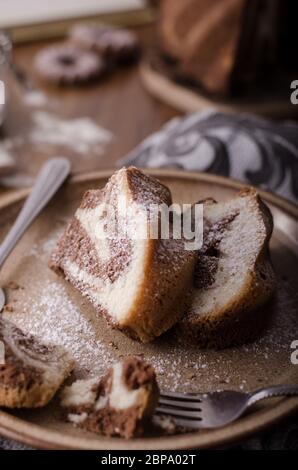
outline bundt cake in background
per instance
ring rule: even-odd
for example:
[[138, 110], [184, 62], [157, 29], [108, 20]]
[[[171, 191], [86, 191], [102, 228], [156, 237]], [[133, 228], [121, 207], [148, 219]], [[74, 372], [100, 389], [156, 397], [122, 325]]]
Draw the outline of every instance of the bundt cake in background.
[[173, 0], [163, 0], [161, 10], [161, 20], [160, 27], [163, 51], [170, 56], [180, 61], [181, 72], [198, 81], [208, 90], [212, 92], [226, 92], [230, 85], [230, 80], [237, 54], [237, 45], [240, 34], [240, 26], [245, 0], [186, 0], [182, 2]]
[[294, 80], [298, 67], [294, 55], [290, 53], [291, 44], [297, 43], [297, 31], [293, 19], [297, 10], [297, 1], [288, 0], [160, 0], [160, 10], [159, 33], [162, 54], [168, 59], [174, 60], [177, 67], [175, 74], [191, 80], [209, 93], [225, 96], [245, 93], [250, 89], [284, 88], [285, 83], [288, 94], [291, 80]]

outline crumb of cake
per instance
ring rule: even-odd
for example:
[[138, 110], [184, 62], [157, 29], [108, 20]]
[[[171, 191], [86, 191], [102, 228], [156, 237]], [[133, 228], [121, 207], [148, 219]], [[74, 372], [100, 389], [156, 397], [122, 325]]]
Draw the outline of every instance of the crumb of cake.
[[143, 434], [146, 425], [151, 419], [157, 404], [159, 393], [154, 370], [150, 365], [133, 356], [113, 365], [103, 377], [76, 381], [69, 387], [65, 387], [61, 395], [61, 405], [67, 413], [67, 419], [75, 425], [89, 431], [109, 436], [120, 436], [126, 438], [131, 438]]
[[16, 282], [14, 281], [10, 281], [5, 287], [8, 289], [15, 290], [24, 289], [24, 287], [23, 287]]
[[196, 374], [192, 373], [194, 372], [190, 372], [186, 374], [187, 379], [191, 380], [195, 378], [196, 378]]
[[13, 306], [10, 304], [6, 304], [4, 307], [4, 311], [9, 312], [13, 312], [14, 310]]
[[179, 433], [179, 430], [181, 433], [181, 430], [177, 425], [173, 418], [170, 417], [165, 415], [154, 415], [152, 421], [153, 426], [156, 428], [158, 432], [167, 435], [171, 435]]

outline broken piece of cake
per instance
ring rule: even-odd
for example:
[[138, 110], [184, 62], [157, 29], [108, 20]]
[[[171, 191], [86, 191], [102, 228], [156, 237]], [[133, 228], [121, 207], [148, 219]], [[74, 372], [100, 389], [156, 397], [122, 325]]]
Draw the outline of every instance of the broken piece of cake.
[[7, 319], [0, 317], [0, 340], [4, 346], [4, 356], [0, 363], [0, 406], [11, 408], [32, 408], [45, 406], [52, 398], [66, 378], [72, 371], [74, 366], [74, 362], [68, 353], [61, 347], [43, 344], [31, 335], [23, 333], [20, 329]]
[[76, 425], [88, 431], [99, 433], [108, 436], [117, 436], [128, 438], [139, 436], [143, 433], [146, 423], [150, 421], [158, 401], [159, 391], [154, 370], [151, 365], [136, 357], [128, 357], [121, 362], [114, 364], [104, 377], [76, 381], [70, 386], [63, 389], [61, 395], [61, 406], [67, 411], [67, 419]]
[[254, 188], [246, 188], [229, 201], [218, 203], [208, 199], [204, 205], [204, 241], [202, 249], [198, 253], [198, 258], [195, 274], [194, 287], [191, 293], [191, 303], [186, 314], [178, 325], [179, 333], [192, 340], [201, 347], [223, 348], [242, 343], [254, 338], [266, 323], [268, 307], [263, 306], [273, 295], [276, 285], [275, 274], [270, 260], [269, 243], [273, 228], [273, 221], [271, 213]]
[[111, 325], [144, 342], [152, 340], [173, 326], [184, 313], [186, 298], [185, 294], [192, 282], [196, 253], [185, 249], [184, 239], [165, 239], [151, 236], [159, 221], [159, 214], [151, 210], [152, 206], [170, 206], [172, 202], [170, 190], [156, 179], [145, 174], [135, 167], [119, 169], [110, 179], [103, 190], [86, 191], [81, 204], [59, 242], [50, 260], [50, 267], [57, 273], [61, 275], [89, 299], [99, 313], [104, 316]]

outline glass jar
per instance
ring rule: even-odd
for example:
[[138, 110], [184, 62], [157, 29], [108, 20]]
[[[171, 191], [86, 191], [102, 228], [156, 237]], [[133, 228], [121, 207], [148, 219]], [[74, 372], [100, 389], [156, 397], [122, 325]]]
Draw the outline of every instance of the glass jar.
[[0, 127], [2, 126], [5, 116], [5, 108], [6, 110], [8, 96], [7, 95], [7, 79], [9, 71], [9, 63], [11, 55], [11, 42], [7, 34], [0, 30]]

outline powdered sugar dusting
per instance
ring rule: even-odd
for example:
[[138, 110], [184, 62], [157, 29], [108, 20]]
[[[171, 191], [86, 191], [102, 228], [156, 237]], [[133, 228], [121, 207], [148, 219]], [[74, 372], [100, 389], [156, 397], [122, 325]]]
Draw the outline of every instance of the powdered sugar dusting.
[[[91, 322], [85, 317], [79, 307], [74, 304], [70, 298], [63, 284], [56, 282], [47, 281], [37, 297], [33, 300], [29, 300], [23, 304], [22, 314], [14, 313], [13, 320], [21, 329], [38, 337], [44, 342], [62, 346], [74, 357], [80, 370], [85, 370], [92, 374], [103, 373], [108, 365], [113, 362], [112, 358], [107, 347], [97, 338]], [[92, 371], [90, 368], [90, 363], [94, 364]]]
[[36, 108], [44, 107], [48, 103], [48, 99], [47, 97], [42, 91], [34, 89], [35, 90], [30, 90], [26, 92], [23, 96], [23, 100], [25, 104], [29, 106], [29, 107]]
[[0, 170], [1, 172], [1, 167], [13, 166], [14, 162], [13, 158], [6, 145], [2, 142], [1, 144], [0, 142]]
[[64, 227], [60, 226], [59, 227], [55, 229], [51, 235], [51, 236], [41, 240], [37, 243], [33, 244], [29, 253], [30, 256], [34, 256], [42, 258], [46, 263], [47, 261], [54, 250], [57, 244], [58, 240], [64, 231]]
[[161, 388], [176, 391], [203, 391], [227, 389], [249, 390], [270, 384], [283, 382], [283, 374], [288, 377], [289, 369], [294, 368], [290, 362], [292, 340], [296, 339], [298, 329], [297, 307], [298, 299], [293, 287], [293, 282], [287, 282], [280, 277], [273, 310], [273, 321], [262, 337], [253, 343], [221, 351], [205, 351], [189, 344], [186, 339], [177, 341], [174, 332], [170, 332], [157, 340], [149, 344], [141, 344], [126, 337], [123, 333], [111, 330], [104, 321], [95, 329], [92, 322], [86, 314], [87, 309], [96, 318], [95, 312], [88, 306], [80, 303], [80, 298], [73, 295], [74, 291], [68, 288], [68, 283], [51, 274], [47, 267], [47, 261], [61, 233], [65, 227], [66, 222], [60, 215], [46, 237], [40, 239], [27, 254], [28, 266], [35, 266], [30, 282], [35, 286], [37, 294], [31, 295], [26, 289], [13, 291], [13, 313], [5, 313], [24, 330], [37, 335], [44, 341], [64, 346], [74, 357], [77, 363], [77, 372], [83, 372], [85, 376], [101, 374], [116, 360], [131, 354], [140, 355], [155, 367]]
[[[283, 374], [288, 377], [290, 366], [291, 344], [297, 334], [297, 315], [296, 311], [297, 299], [287, 292], [285, 287], [281, 288], [276, 301], [276, 311], [274, 315], [273, 323], [261, 338], [253, 343], [221, 351], [204, 351], [188, 344], [186, 340], [177, 340], [172, 331], [151, 344], [141, 344], [126, 337], [120, 332], [112, 330], [103, 322], [102, 327], [96, 331], [91, 321], [85, 314], [85, 306], [78, 303], [67, 289], [67, 284], [62, 280], [52, 277], [44, 282], [36, 280], [39, 293], [30, 299], [26, 294], [26, 290], [14, 291], [14, 298], [24, 295], [24, 299], [19, 298], [14, 304], [14, 312], [4, 314], [25, 331], [34, 334], [44, 341], [64, 346], [66, 350], [72, 354], [76, 361], [76, 372], [85, 376], [100, 375], [115, 361], [130, 354], [141, 356], [155, 367], [161, 388], [176, 391], [200, 392], [225, 389], [251, 390], [268, 384], [283, 383]], [[39, 248], [37, 245], [35, 255], [30, 254], [30, 260], [35, 257], [40, 262], [41, 247], [46, 246], [44, 241]], [[287, 312], [283, 316], [280, 312]]]
[[45, 144], [59, 146], [64, 146], [69, 148], [80, 154], [85, 154], [95, 148], [101, 155], [112, 139], [112, 134], [107, 130], [99, 126], [93, 121], [87, 117], [65, 120], [47, 112], [38, 110], [33, 113], [33, 128], [30, 135], [30, 141], [34, 144], [42, 145]]
[[[99, 320], [95, 312], [88, 303], [84, 303], [81, 296], [63, 280], [51, 273], [47, 266], [47, 262], [59, 236], [65, 228], [68, 219], [78, 201], [72, 200], [69, 204], [59, 205], [59, 209], [43, 214], [48, 222], [41, 235], [39, 225], [31, 227], [31, 240], [38, 240], [31, 248], [22, 250], [24, 254], [21, 263], [14, 264], [12, 258], [8, 259], [1, 274], [7, 283], [13, 280], [25, 286], [25, 290], [9, 290], [9, 294], [13, 311], [4, 313], [24, 330], [35, 334], [45, 341], [64, 346], [74, 357], [77, 363], [76, 372], [85, 376], [101, 374], [116, 360], [130, 354], [139, 355], [152, 364], [156, 369], [161, 389], [200, 392], [223, 389], [251, 390], [265, 385], [289, 382], [297, 376], [297, 367], [291, 364], [291, 342], [297, 339], [298, 324], [297, 307], [298, 303], [297, 290], [297, 266], [292, 253], [273, 236], [272, 259], [278, 273], [278, 287], [274, 301], [271, 324], [261, 338], [253, 343], [221, 351], [205, 351], [190, 345], [186, 339], [178, 341], [173, 330], [150, 344], [141, 344], [126, 337], [123, 333], [110, 329], [104, 320]], [[18, 250], [24, 248], [21, 240]]]

